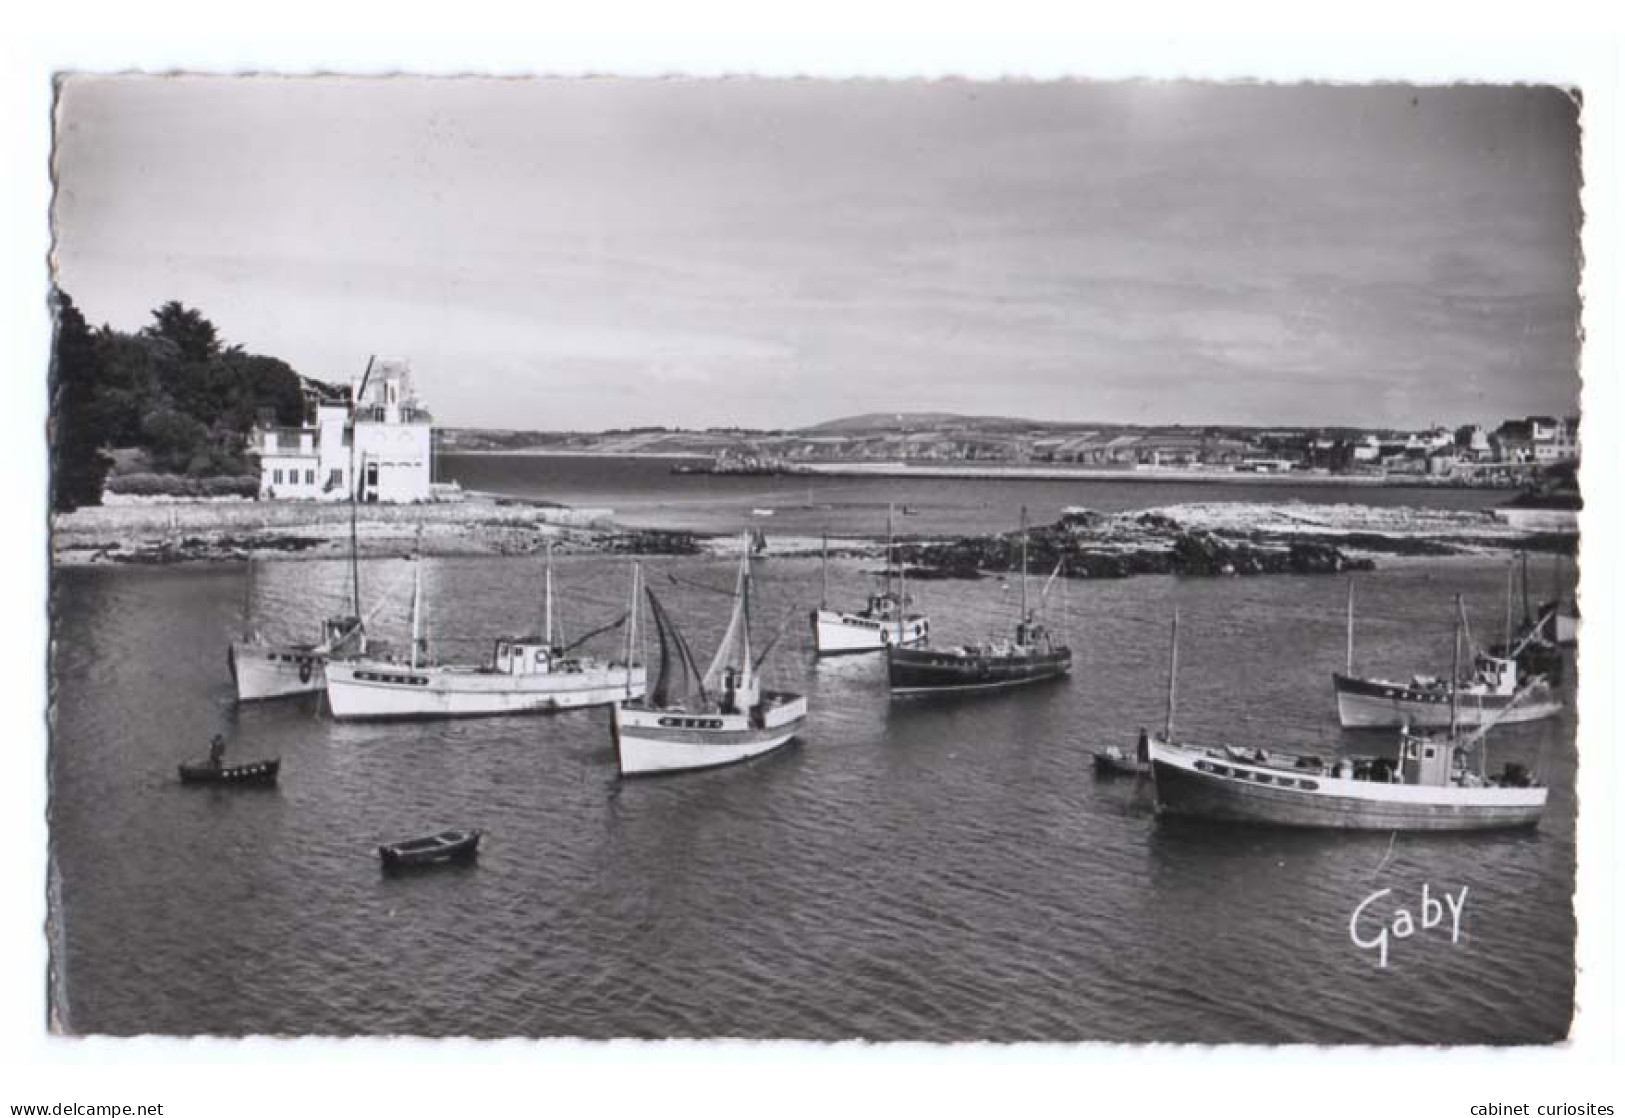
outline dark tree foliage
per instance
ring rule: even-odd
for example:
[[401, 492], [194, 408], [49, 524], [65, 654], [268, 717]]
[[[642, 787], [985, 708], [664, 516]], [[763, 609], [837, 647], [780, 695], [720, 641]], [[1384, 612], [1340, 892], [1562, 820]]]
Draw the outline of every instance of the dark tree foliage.
[[146, 336], [169, 342], [174, 346], [181, 361], [193, 365], [205, 365], [221, 351], [216, 328], [198, 311], [173, 300], [152, 312], [154, 322], [141, 332]]
[[153, 322], [134, 335], [104, 326], [92, 335], [67, 295], [59, 293], [57, 350], [53, 366], [53, 505], [60, 510], [99, 502], [102, 484], [112, 461], [101, 451], [115, 446], [146, 449], [155, 470], [204, 477], [246, 474], [254, 468], [246, 453], [246, 435], [263, 413], [271, 413], [279, 425], [299, 425], [306, 415], [305, 383], [291, 367], [277, 358], [249, 353], [223, 342], [216, 327], [199, 311], [172, 300], [153, 312]]
[[56, 317], [56, 333], [50, 377], [50, 416], [48, 430], [51, 470], [51, 502], [53, 510], [68, 511], [83, 505], [100, 503], [103, 482], [113, 460], [101, 450], [108, 443], [96, 397], [100, 367], [95, 340], [78, 309], [65, 293], [56, 292], [54, 298]]

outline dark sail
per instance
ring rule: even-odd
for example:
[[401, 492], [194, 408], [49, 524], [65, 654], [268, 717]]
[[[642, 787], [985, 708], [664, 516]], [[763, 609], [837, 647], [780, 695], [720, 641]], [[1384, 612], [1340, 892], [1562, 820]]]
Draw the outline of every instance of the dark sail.
[[655, 682], [649, 693], [650, 704], [658, 708], [672, 706], [676, 702], [683, 702], [696, 695], [703, 701], [706, 697], [701, 673], [696, 664], [693, 655], [680, 631], [669, 617], [652, 589], [645, 588], [655, 622], [660, 646], [660, 665]]

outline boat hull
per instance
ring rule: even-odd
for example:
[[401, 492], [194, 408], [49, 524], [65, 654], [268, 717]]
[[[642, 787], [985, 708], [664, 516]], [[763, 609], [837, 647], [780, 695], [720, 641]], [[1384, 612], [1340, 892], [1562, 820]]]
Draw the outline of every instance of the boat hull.
[[206, 761], [181, 764], [178, 768], [180, 781], [186, 784], [200, 784], [246, 786], [270, 786], [276, 783], [280, 766], [279, 758], [244, 763], [216, 765]]
[[1150, 764], [1116, 752], [1097, 751], [1092, 754], [1094, 771], [1097, 776], [1114, 777], [1118, 776], [1139, 777], [1147, 777], [1151, 775], [1151, 768]]
[[939, 693], [959, 693], [995, 690], [1059, 679], [1071, 671], [1071, 650], [1064, 649], [1026, 655], [969, 655], [920, 649], [893, 649], [888, 649], [888, 674], [891, 691], [896, 694]]
[[1152, 747], [1153, 780], [1158, 814], [1226, 822], [1313, 829], [1396, 831], [1467, 831], [1528, 827], [1538, 824], [1547, 799], [1546, 788], [1500, 788], [1421, 787], [1326, 777], [1317, 773], [1287, 771], [1214, 758], [1202, 752], [1154, 743]]
[[813, 621], [816, 651], [820, 655], [878, 652], [892, 646], [912, 647], [923, 643], [929, 635], [929, 621], [922, 617], [909, 617], [902, 622], [900, 640], [897, 622], [885, 622], [855, 614], [821, 609], [814, 612]]
[[309, 645], [277, 644], [237, 641], [229, 645], [228, 662], [234, 681], [238, 701], [255, 701], [318, 693], [325, 688], [328, 657]]
[[403, 664], [366, 661], [336, 661], [328, 664], [326, 688], [331, 713], [338, 720], [421, 720], [555, 712], [610, 704], [643, 694], [647, 682], [643, 666], [599, 665], [580, 670], [516, 675], [441, 666], [411, 668]]
[[473, 859], [477, 854], [482, 832], [475, 830], [463, 832], [447, 832], [428, 838], [380, 845], [377, 852], [385, 870], [399, 870]]
[[[1395, 682], [1358, 679], [1334, 673], [1333, 679], [1340, 726], [1350, 729], [1445, 728], [1451, 724], [1451, 702], [1448, 688], [1422, 689]], [[1508, 711], [1513, 696], [1460, 690], [1457, 696], [1457, 724], [1468, 728], [1496, 721], [1500, 723], [1523, 723], [1550, 717], [1562, 710], [1562, 701], [1549, 687], [1540, 686]]]
[[741, 714], [692, 714], [619, 703], [613, 710], [612, 725], [621, 775], [638, 776], [713, 768], [746, 761], [776, 750], [795, 738], [807, 721], [807, 699], [803, 696], [769, 692], [765, 697], [760, 720]]

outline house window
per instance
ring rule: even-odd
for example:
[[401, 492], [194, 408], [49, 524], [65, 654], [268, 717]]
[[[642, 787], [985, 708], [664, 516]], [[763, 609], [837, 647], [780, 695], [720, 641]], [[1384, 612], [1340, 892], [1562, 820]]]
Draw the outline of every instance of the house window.
[[305, 485], [314, 485], [315, 481], [315, 469], [307, 469], [305, 472]]
[[283, 482], [283, 472], [280, 468], [273, 470], [273, 480], [274, 484], [281, 485]]

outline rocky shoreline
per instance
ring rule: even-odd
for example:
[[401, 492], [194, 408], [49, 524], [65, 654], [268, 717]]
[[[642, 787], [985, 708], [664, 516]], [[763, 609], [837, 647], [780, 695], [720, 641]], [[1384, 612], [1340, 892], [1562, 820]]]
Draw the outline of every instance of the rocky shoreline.
[[[1028, 566], [1035, 574], [1059, 570], [1067, 578], [1121, 578], [1149, 574], [1203, 577], [1273, 574], [1325, 574], [1374, 569], [1379, 557], [1455, 556], [1514, 550], [1573, 553], [1577, 536], [1521, 531], [1479, 513], [1355, 506], [1287, 506], [1224, 503], [1174, 506], [1140, 512], [1111, 514], [1072, 508], [1055, 524], [1034, 527], [1028, 531]], [[897, 550], [911, 577], [933, 580], [1001, 574], [1020, 568], [1019, 531], [944, 541], [905, 541]]]
[[[1519, 530], [1482, 513], [1343, 505], [1212, 503], [1119, 513], [1070, 508], [1058, 522], [1029, 529], [1029, 570], [1047, 574], [1059, 565], [1068, 578], [1121, 578], [1150, 573], [1200, 577], [1333, 573], [1371, 569], [1381, 557], [1461, 555], [1520, 549], [1573, 552], [1576, 536]], [[52, 534], [53, 561], [58, 565], [174, 563], [348, 557], [351, 533], [348, 507], [276, 502], [221, 504], [197, 502], [84, 509], [55, 519]], [[358, 513], [355, 536], [362, 558], [414, 554], [434, 556], [504, 556], [534, 554], [550, 544], [563, 551], [662, 557], [736, 553], [738, 537], [616, 525], [609, 512], [478, 497], [444, 505], [365, 507]], [[910, 570], [910, 577], [937, 580], [1006, 573], [1019, 567], [1019, 532], [945, 538], [905, 538], [898, 542], [898, 557]], [[815, 557], [824, 546], [817, 538], [780, 536], [769, 539], [764, 558]], [[830, 540], [831, 555], [878, 558], [884, 548], [875, 540]]]

